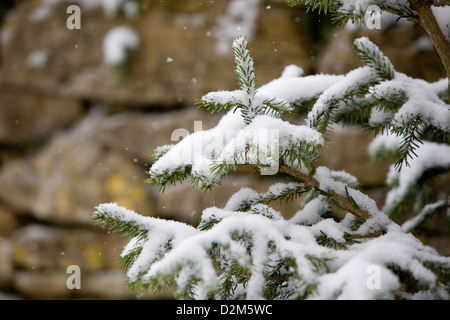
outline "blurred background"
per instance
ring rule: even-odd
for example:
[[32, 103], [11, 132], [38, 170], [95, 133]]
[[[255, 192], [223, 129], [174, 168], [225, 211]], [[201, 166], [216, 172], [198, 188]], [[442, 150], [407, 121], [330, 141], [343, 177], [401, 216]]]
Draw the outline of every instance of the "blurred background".
[[[305, 11], [302, 6], [291, 8], [283, 0], [1, 0], [0, 5], [0, 299], [154, 299], [171, 298], [170, 293], [140, 295], [125, 286], [125, 271], [120, 268], [117, 259], [128, 239], [111, 234], [95, 225], [89, 216], [101, 202], [114, 202], [145, 215], [177, 220], [196, 225], [204, 207], [224, 206], [229, 196], [245, 185], [262, 192], [273, 182], [269, 176], [264, 181], [245, 170], [234, 175], [211, 194], [206, 195], [186, 183], [168, 188], [164, 194], [157, 193], [144, 183], [154, 147], [170, 143], [172, 131], [178, 128], [194, 131], [194, 121], [202, 121], [203, 130], [214, 126], [219, 118], [195, 107], [194, 101], [210, 91], [237, 89], [230, 43], [239, 35], [247, 34], [255, 62], [257, 86], [280, 76], [285, 66], [295, 64], [304, 69], [306, 75], [318, 73], [345, 73], [360, 65], [352, 49], [353, 38], [365, 35], [378, 44], [399, 71], [431, 81], [445, 77], [429, 39], [419, 27], [384, 15], [380, 30], [349, 26], [339, 29], [330, 23], [330, 17]], [[373, 163], [367, 159], [366, 148], [371, 138], [362, 136], [359, 128], [337, 129], [320, 162], [334, 169], [348, 171], [357, 177], [366, 191], [382, 206], [385, 192], [384, 183], [389, 163]], [[425, 228], [421, 239], [446, 255], [450, 255], [449, 237], [441, 232], [439, 218], [434, 218]], [[66, 285], [68, 265], [79, 265], [81, 272], [81, 289], [69, 290]], [[448, 178], [443, 177], [436, 184], [436, 192], [448, 192]], [[79, 19], [66, 9], [73, 4], [81, 8]], [[297, 204], [293, 202], [282, 212], [287, 216], [294, 214]]]

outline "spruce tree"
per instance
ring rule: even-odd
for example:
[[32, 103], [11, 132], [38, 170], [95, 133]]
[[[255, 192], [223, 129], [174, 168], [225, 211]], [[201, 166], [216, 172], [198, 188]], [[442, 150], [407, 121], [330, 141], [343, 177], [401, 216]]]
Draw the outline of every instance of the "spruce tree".
[[[224, 113], [217, 126], [207, 131], [193, 133], [174, 145], [166, 145], [156, 149], [147, 182], [163, 193], [165, 187], [187, 180], [195, 186], [209, 192], [232, 172], [243, 166], [253, 167], [259, 175], [280, 175], [286, 182], [274, 184], [265, 192], [259, 193], [249, 188], [243, 188], [231, 197], [224, 208], [206, 208], [197, 227], [178, 222], [143, 216], [113, 203], [100, 204], [91, 216], [100, 224], [132, 238], [120, 256], [127, 270], [127, 282], [133, 288], [144, 291], [172, 288], [177, 299], [392, 299], [427, 298], [449, 299], [450, 258], [423, 244], [415, 235], [429, 216], [449, 210], [449, 199], [433, 199], [427, 187], [434, 177], [450, 170], [448, 79], [431, 83], [399, 73], [378, 47], [367, 38], [356, 39], [354, 43], [355, 54], [365, 65], [344, 75], [318, 75], [304, 76], [300, 67], [288, 66], [280, 77], [260, 87], [256, 86], [256, 73], [246, 37], [242, 36], [234, 41], [235, 70], [240, 90], [210, 92], [197, 101], [197, 106]], [[374, 200], [361, 191], [356, 178], [344, 171], [331, 170], [316, 163], [318, 153], [327, 142], [332, 123], [362, 125], [366, 131], [377, 134], [368, 150], [373, 157], [392, 156], [393, 162], [387, 179], [388, 191], [385, 208], [378, 208]], [[332, 13], [338, 22], [359, 21], [368, 1], [306, 1], [289, 1], [293, 4], [303, 3], [309, 8]], [[424, 23], [420, 10], [416, 12], [416, 1], [375, 1], [381, 8]], [[275, 201], [290, 201], [297, 198], [303, 199], [298, 212], [289, 220], [269, 205]], [[308, 110], [305, 125], [292, 125], [285, 118], [299, 110]], [[413, 212], [414, 217], [401, 225], [395, 222], [395, 218]], [[339, 220], [330, 214], [333, 207], [347, 213]]]

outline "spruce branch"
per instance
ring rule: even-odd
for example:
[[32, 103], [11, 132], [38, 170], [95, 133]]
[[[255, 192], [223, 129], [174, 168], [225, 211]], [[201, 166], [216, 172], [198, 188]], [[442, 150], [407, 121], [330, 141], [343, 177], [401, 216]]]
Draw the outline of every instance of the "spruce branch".
[[235, 70], [241, 89], [247, 93], [247, 98], [249, 101], [249, 106], [256, 93], [255, 72], [254, 67], [254, 63], [253, 59], [250, 54], [248, 47], [248, 42], [246, 36], [241, 36], [236, 39], [233, 43], [233, 49], [235, 65]]
[[125, 254], [124, 254], [120, 256], [121, 262], [120, 266], [125, 269], [128, 269], [136, 260], [138, 256], [142, 253], [143, 247], [141, 246], [137, 246]]
[[[233, 200], [233, 205], [227, 205], [227, 210], [230, 210], [242, 212], [249, 212], [258, 215], [262, 215], [275, 220], [279, 218], [278, 215], [274, 214], [267, 205], [276, 201], [285, 202], [291, 201], [301, 196], [312, 189], [312, 187], [306, 184], [300, 183], [280, 183], [274, 185], [266, 192], [262, 193], [252, 192], [252, 196], [248, 196], [237, 201]], [[202, 218], [197, 228], [202, 231], [211, 229], [213, 226], [222, 221], [222, 218], [213, 214], [204, 218]], [[248, 193], [249, 189], [243, 189], [235, 194], [230, 200], [235, 196], [238, 196], [242, 192]]]
[[417, 117], [409, 122], [408, 125], [402, 126], [391, 126], [391, 132], [398, 136], [402, 136], [402, 141], [399, 148], [395, 154], [395, 168], [400, 171], [404, 163], [407, 167], [409, 164], [408, 159], [412, 159], [413, 155], [417, 157], [415, 150], [419, 148], [419, 144], [423, 144], [421, 139], [423, 127], [423, 122]]
[[395, 74], [395, 70], [393, 66], [388, 57], [386, 57], [378, 47], [366, 37], [362, 37], [355, 40], [353, 45], [358, 57], [360, 61], [364, 63], [365, 65], [375, 69], [381, 80], [389, 80], [393, 79]]
[[[403, 288], [398, 285], [406, 283], [411, 293], [422, 289], [439, 297], [447, 298], [450, 269], [449, 259], [423, 245], [412, 234], [407, 234], [378, 209], [374, 201], [358, 190], [357, 179], [344, 171], [333, 171], [324, 167], [315, 167], [318, 149], [324, 145], [322, 134], [310, 127], [289, 125], [278, 118], [291, 111], [292, 106], [282, 99], [261, 95], [256, 89], [254, 68], [245, 37], [239, 37], [233, 45], [238, 80], [241, 90], [213, 93], [204, 96], [197, 104], [212, 111], [240, 111], [232, 121], [238, 121], [239, 130], [274, 127], [281, 133], [282, 145], [275, 158], [255, 164], [248, 161], [260, 147], [267, 152], [269, 141], [248, 138], [235, 149], [227, 148], [234, 138], [226, 137], [227, 144], [201, 155], [206, 163], [197, 164], [193, 161], [179, 166], [167, 157], [178, 145], [155, 149], [155, 165], [149, 172], [149, 182], [164, 192], [165, 185], [173, 184], [190, 177], [190, 182], [208, 191], [231, 171], [244, 164], [260, 169], [273, 160], [279, 165], [278, 172], [296, 182], [286, 184], [276, 184], [263, 193], [247, 189], [231, 199], [223, 210], [215, 207], [204, 210], [198, 229], [178, 222], [139, 216], [134, 212], [108, 204], [99, 206], [92, 218], [113, 230], [134, 237], [122, 254], [123, 266], [131, 269], [127, 273], [130, 285], [144, 289], [162, 290], [167, 286], [174, 288], [175, 297], [181, 299], [235, 299], [246, 298], [253, 299], [330, 298], [355, 297], [354, 288], [366, 282], [366, 277], [355, 277], [353, 271], [374, 263], [379, 264], [388, 286], [381, 291], [384, 296], [393, 297]], [[354, 43], [358, 56], [367, 65], [324, 87], [308, 117], [309, 124], [318, 127], [325, 133], [330, 121], [353, 123], [359, 120], [366, 121], [372, 114], [368, 111], [395, 112], [410, 98], [410, 91], [384, 91], [376, 86], [381, 82], [392, 85], [398, 76], [388, 58], [372, 43], [364, 38]], [[427, 125], [432, 127], [436, 123], [444, 132], [446, 125], [440, 126], [441, 121], [427, 121], [428, 114], [417, 112], [414, 105], [402, 113], [404, 122], [386, 119], [375, 125], [389, 129], [403, 138], [398, 157], [402, 163], [415, 156]], [[287, 220], [277, 211], [267, 206], [274, 201], [289, 201], [306, 193], [304, 204], [309, 201], [300, 213], [307, 217]], [[333, 11], [345, 19], [360, 19], [360, 13], [354, 8], [346, 12], [338, 11], [342, 1], [305, 0], [304, 3], [314, 10]], [[449, 208], [447, 200], [428, 205], [419, 201], [419, 214], [412, 228], [419, 226], [425, 218]], [[352, 214], [338, 222], [321, 215], [328, 211], [330, 202]], [[182, 140], [180, 150], [190, 149], [195, 143], [205, 141], [198, 134]], [[367, 292], [363, 286], [362, 294], [370, 298], [379, 297], [375, 291]], [[443, 162], [432, 162], [434, 171], [439, 164], [450, 165]], [[223, 133], [226, 125], [210, 133]], [[445, 106], [440, 104], [434, 110], [442, 111]], [[436, 92], [426, 86], [425, 93]]]
[[405, 232], [411, 232], [417, 234], [419, 233], [425, 221], [431, 217], [442, 212], [450, 208], [450, 198], [445, 200], [440, 200], [434, 203], [428, 204], [425, 206], [423, 208], [416, 216], [402, 224], [402, 227]]
[[406, 19], [413, 22], [418, 23], [418, 18], [417, 14], [409, 5], [400, 3], [396, 3], [391, 5], [390, 4], [386, 4], [381, 8], [385, 11], [395, 15], [399, 17], [399, 19], [402, 18]]
[[215, 101], [217, 100], [212, 99], [208, 99], [205, 97], [201, 98], [203, 99], [197, 99], [195, 102], [199, 109], [200, 108], [205, 108], [212, 114], [223, 111], [226, 112], [232, 110], [233, 112], [244, 107], [238, 100], [234, 99], [234, 101], [224, 102], [226, 103], [220, 102]]
[[335, 123], [339, 123], [344, 126], [351, 125], [363, 124], [368, 122], [370, 118], [372, 107], [370, 99], [355, 97], [352, 102], [345, 107], [337, 109], [333, 114], [331, 120]]
[[151, 170], [147, 172], [150, 177], [143, 181], [151, 185], [151, 187], [156, 189], [160, 192], [164, 193], [165, 189], [167, 185], [175, 185], [180, 182], [188, 178], [191, 172], [191, 166], [182, 166], [175, 170], [164, 170], [161, 172], [155, 172]]
[[195, 186], [198, 187], [206, 193], [207, 192], [212, 192], [212, 189], [216, 186], [220, 186], [221, 182], [219, 178], [215, 179], [210, 179], [210, 178], [200, 174], [191, 174], [190, 183]]
[[110, 210], [111, 207], [107, 205], [100, 205], [95, 212], [91, 214], [91, 218], [96, 221], [100, 225], [105, 226], [109, 231], [121, 233], [122, 236], [129, 236], [138, 240], [147, 240], [149, 229], [144, 225], [139, 222], [138, 219], [134, 219], [125, 216], [120, 212], [116, 210]]
[[259, 110], [262, 106], [255, 105], [255, 96], [257, 91], [256, 88], [255, 77], [254, 62], [249, 52], [247, 39], [244, 35], [236, 39], [233, 43], [233, 50], [235, 62], [235, 70], [240, 87], [245, 94], [244, 106], [241, 110], [245, 123], [249, 124], [254, 117], [262, 111]]
[[[387, 185], [389, 189], [383, 210], [387, 216], [393, 219], [398, 218], [400, 215], [411, 211], [411, 205], [414, 203], [413, 211], [419, 216], [427, 205], [426, 203], [429, 196], [429, 191], [428, 186], [432, 180], [434, 178], [449, 171], [450, 169], [450, 165], [440, 164], [427, 169], [422, 168], [420, 173], [416, 172], [408, 173], [408, 168], [403, 168], [401, 172], [397, 171], [389, 173], [390, 178]], [[408, 179], [405, 183], [405, 179], [400, 176], [410, 175], [412, 179]], [[420, 158], [416, 158], [414, 161], [420, 160]]]
[[374, 90], [369, 92], [370, 96], [374, 101], [374, 108], [380, 111], [389, 112], [393, 112], [399, 109], [407, 100], [407, 95], [405, 91], [394, 87], [387, 91], [381, 92], [381, 93]]
[[162, 145], [164, 146], [159, 146], [154, 149], [154, 152], [152, 156], [152, 162], [155, 162], [165, 154], [173, 148], [173, 145]]
[[318, 237], [317, 238], [317, 243], [323, 246], [324, 246], [338, 250], [343, 250], [347, 249], [347, 244], [344, 242], [340, 242], [333, 238], [329, 237], [321, 230], [320, 233], [322, 234]]
[[266, 193], [261, 193], [254, 197], [248, 199], [244, 199], [241, 203], [234, 207], [235, 210], [240, 211], [247, 211], [257, 204], [263, 204], [267, 205], [275, 201], [283, 201], [288, 202], [311, 190], [311, 186], [306, 185], [302, 183], [298, 183], [280, 184], [282, 183], [272, 186]]
[[330, 121], [344, 119], [344, 115], [350, 110], [354, 118], [356, 113], [359, 117], [363, 117], [368, 112], [366, 109], [369, 102], [364, 98], [359, 98], [367, 93], [369, 88], [375, 84], [379, 83], [380, 79], [375, 69], [369, 66], [366, 66], [350, 71], [343, 80], [325, 90], [315, 103], [312, 109], [308, 114], [308, 124], [324, 134], [330, 130]]
[[[380, 0], [370, 3], [376, 5], [382, 10], [393, 14], [401, 18], [405, 18], [418, 24], [427, 32], [445, 69], [447, 74], [447, 78], [450, 78], [450, 43], [446, 38], [436, 20], [431, 8], [432, 6], [439, 7], [448, 6], [449, 0], [434, 0], [430, 1], [414, 0], [409, 0], [405, 3], [389, 2]], [[340, 0], [335, 1], [329, 0], [288, 0], [288, 4], [292, 6], [300, 4], [304, 4], [308, 10], [317, 10], [331, 13], [333, 17], [333, 21], [337, 24], [343, 27], [350, 21], [357, 24], [361, 24], [364, 20], [364, 15], [368, 5], [366, 2], [363, 7], [348, 5], [344, 7], [344, 1]]]
[[289, 116], [291, 116], [295, 114], [297, 110], [296, 110], [295, 106], [291, 104], [285, 100], [277, 98], [266, 98], [262, 103], [265, 107], [266, 111], [265, 114], [270, 116], [274, 118], [279, 118], [284, 115]]
[[256, 86], [254, 63], [253, 59], [248, 48], [248, 41], [246, 36], [239, 36], [233, 43], [233, 48], [235, 67], [235, 71], [240, 89], [235, 91], [226, 91], [212, 92], [205, 95], [200, 99], [195, 102], [199, 108], [206, 108], [212, 113], [223, 111], [227, 112], [231, 110], [234, 112], [239, 109], [243, 118], [245, 124], [249, 125], [256, 116], [261, 115], [268, 115], [275, 118], [279, 118], [284, 115], [293, 115], [296, 111], [295, 106], [281, 98], [259, 95]]

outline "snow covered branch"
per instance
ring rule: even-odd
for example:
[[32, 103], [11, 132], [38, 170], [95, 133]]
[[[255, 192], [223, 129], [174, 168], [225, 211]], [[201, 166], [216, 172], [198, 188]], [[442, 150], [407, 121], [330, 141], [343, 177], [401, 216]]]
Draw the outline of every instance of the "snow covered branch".
[[288, 0], [289, 4], [294, 5], [303, 4], [309, 9], [322, 11], [326, 13], [330, 12], [333, 16], [333, 20], [342, 26], [350, 22], [357, 24], [364, 23], [365, 15], [369, 7], [375, 5], [381, 10], [389, 12], [401, 18], [405, 18], [414, 22], [421, 26], [427, 33], [431, 40], [442, 62], [447, 74], [447, 78], [450, 78], [450, 26], [448, 17], [450, 13], [450, 2], [447, 0], [379, 0], [375, 1], [359, 0], [339, 0], [335, 1], [327, 0]]
[[[177, 299], [336, 299], [449, 298], [450, 258], [441, 256], [433, 248], [423, 245], [411, 232], [418, 230], [428, 217], [448, 209], [448, 199], [415, 204], [415, 217], [401, 226], [393, 221], [391, 213], [407, 210], [420, 190], [419, 186], [430, 172], [444, 172], [450, 170], [450, 149], [446, 142], [450, 137], [450, 107], [444, 100], [448, 95], [448, 79], [430, 83], [397, 72], [389, 59], [367, 38], [357, 39], [354, 44], [357, 55], [365, 65], [344, 75], [326, 75], [304, 76], [301, 68], [292, 65], [285, 68], [280, 77], [258, 88], [253, 60], [245, 37], [238, 37], [233, 44], [239, 90], [210, 92], [196, 102], [212, 112], [226, 111], [216, 127], [188, 135], [176, 144], [157, 147], [147, 181], [162, 192], [166, 186], [186, 179], [203, 190], [210, 190], [240, 166], [247, 165], [257, 168], [262, 175], [278, 175], [290, 181], [273, 184], [266, 192], [259, 193], [249, 188], [242, 188], [230, 198], [224, 208], [211, 207], [204, 210], [197, 228], [182, 223], [143, 216], [114, 204], [100, 204], [92, 218], [102, 225], [132, 238], [121, 255], [130, 286], [142, 290], [172, 288]], [[344, 171], [331, 170], [316, 164], [318, 152], [325, 144], [329, 124], [334, 123], [358, 123], [379, 135], [372, 143], [368, 151], [374, 156], [386, 153], [394, 154], [395, 164], [391, 166], [387, 183], [390, 188], [383, 211], [379, 209], [374, 200], [358, 189], [358, 179]], [[301, 1], [314, 9], [356, 15], [371, 1], [324, 1], [307, 0]], [[275, 201], [288, 201], [301, 198], [301, 206], [291, 219], [285, 219], [281, 213], [269, 206]], [[282, 118], [302, 108], [307, 110], [306, 125], [293, 125]], [[380, 1], [380, 5], [391, 6], [415, 16], [408, 1]], [[374, 269], [381, 276], [376, 284], [368, 283], [367, 276]], [[343, 220], [330, 214], [332, 205], [344, 210]]]
[[[438, 276], [432, 271], [449, 272], [450, 258], [441, 257], [432, 249], [423, 245], [410, 234], [404, 233], [399, 226], [385, 220], [386, 234], [373, 236], [380, 224], [369, 221], [355, 229], [355, 220], [349, 217], [338, 223], [330, 219], [321, 218], [310, 226], [300, 224], [300, 216], [311, 215], [314, 206], [306, 207], [290, 220], [283, 219], [280, 214], [265, 215], [252, 212], [233, 211], [215, 208], [205, 209], [201, 220], [217, 221], [200, 231], [183, 224], [145, 217], [136, 218], [135, 213], [114, 204], [106, 204], [98, 207], [98, 211], [111, 221], [118, 220], [131, 223], [139, 218], [150, 229], [147, 238], [132, 238], [121, 255], [131, 266], [126, 275], [131, 286], [141, 290], [161, 290], [169, 286], [175, 286], [175, 297], [183, 299], [298, 299], [302, 298], [317, 299], [392, 299], [400, 288], [400, 282], [396, 274], [400, 272], [419, 284], [423, 290], [418, 294], [447, 299], [448, 295], [445, 291]], [[367, 284], [367, 273], [370, 268], [375, 268], [382, 273], [378, 290], [373, 290]], [[385, 252], [396, 252], [386, 256]], [[401, 298], [408, 297], [405, 292]], [[369, 229], [373, 234], [366, 234]]]

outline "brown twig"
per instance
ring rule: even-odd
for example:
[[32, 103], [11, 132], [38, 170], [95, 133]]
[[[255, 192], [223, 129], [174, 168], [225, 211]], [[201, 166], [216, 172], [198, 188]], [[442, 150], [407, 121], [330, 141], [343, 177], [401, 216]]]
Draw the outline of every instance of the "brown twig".
[[[356, 216], [365, 220], [366, 220], [372, 217], [371, 213], [360, 208], [353, 202], [348, 198], [337, 193], [333, 190], [327, 190], [326, 192], [331, 195], [332, 198], [351, 213]], [[308, 175], [298, 171], [284, 164], [280, 164], [279, 172], [287, 174], [297, 180], [299, 180], [319, 189], [320, 189], [320, 183], [314, 178], [312, 174]]]
[[[450, 80], [450, 42], [446, 38], [437, 22], [432, 10], [431, 6], [443, 6], [450, 5], [450, 0], [431, 0], [427, 1], [419, 0], [409, 0], [411, 7], [417, 14], [418, 18], [416, 22], [426, 31], [432, 42], [439, 56], [446, 71], [447, 76]], [[449, 89], [450, 92], [450, 86]]]

